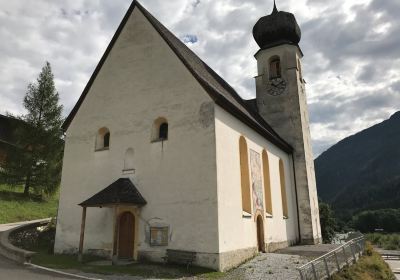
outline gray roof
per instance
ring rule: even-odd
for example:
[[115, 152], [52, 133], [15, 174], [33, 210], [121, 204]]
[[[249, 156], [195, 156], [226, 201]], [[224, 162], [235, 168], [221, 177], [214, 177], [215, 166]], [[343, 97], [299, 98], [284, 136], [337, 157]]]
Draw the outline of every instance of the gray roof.
[[143, 7], [137, 1], [133, 1], [109, 45], [77, 103], [66, 120], [63, 125], [64, 130], [66, 130], [83, 101], [112, 48], [134, 9], [137, 7], [149, 21], [196, 79], [215, 102], [227, 111], [252, 128], [267, 139], [285, 151], [290, 153], [294, 150], [286, 141], [282, 139], [260, 115], [249, 106], [245, 102], [229, 84], [214, 71], [193, 52]]
[[146, 201], [129, 178], [120, 178], [107, 187], [78, 205], [85, 207], [98, 207], [114, 205], [131, 205], [142, 206], [148, 203]]
[[298, 25], [294, 15], [291, 13], [286, 12], [277, 10], [275, 2], [273, 12], [269, 15], [260, 18], [253, 28], [253, 36], [255, 40], [261, 49], [264, 49], [283, 44], [290, 44], [298, 46], [301, 38], [301, 31], [299, 25]]

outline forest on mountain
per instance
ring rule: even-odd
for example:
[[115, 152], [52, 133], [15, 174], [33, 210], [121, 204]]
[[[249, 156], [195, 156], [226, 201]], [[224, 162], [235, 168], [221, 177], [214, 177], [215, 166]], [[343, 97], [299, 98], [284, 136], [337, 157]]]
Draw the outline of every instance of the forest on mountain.
[[[330, 205], [339, 221], [356, 225], [360, 220], [367, 221], [364, 216], [368, 216], [371, 222], [372, 216], [379, 218], [380, 222], [359, 226], [370, 229], [374, 227], [389, 227], [390, 220], [393, 222], [400, 218], [400, 111], [392, 115], [389, 119], [344, 139], [333, 146], [319, 156], [315, 161], [315, 168], [319, 198]], [[388, 213], [396, 219], [385, 218]], [[400, 224], [396, 227], [400, 232]], [[395, 209], [393, 212], [385, 209]]]

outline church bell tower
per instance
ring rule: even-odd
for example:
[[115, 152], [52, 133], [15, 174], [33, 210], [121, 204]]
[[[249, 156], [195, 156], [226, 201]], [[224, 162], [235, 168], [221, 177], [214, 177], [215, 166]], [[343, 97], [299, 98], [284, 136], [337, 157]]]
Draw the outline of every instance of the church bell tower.
[[276, 132], [294, 148], [293, 157], [297, 195], [301, 244], [315, 244], [321, 242], [321, 234], [319, 217], [318, 198], [317, 194], [309, 124], [309, 120], [304, 81], [302, 75], [301, 64], [302, 52], [298, 44], [301, 37], [301, 31], [293, 14], [277, 10], [275, 3], [272, 13], [259, 19], [253, 29], [253, 37], [261, 49], [255, 54], [258, 67], [258, 76], [256, 76], [256, 93], [257, 107], [260, 114], [272, 127]]

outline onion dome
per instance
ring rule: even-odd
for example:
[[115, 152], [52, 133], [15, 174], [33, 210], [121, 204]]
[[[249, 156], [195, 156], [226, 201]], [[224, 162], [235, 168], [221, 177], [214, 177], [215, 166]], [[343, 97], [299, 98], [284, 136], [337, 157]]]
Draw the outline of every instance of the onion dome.
[[301, 31], [299, 25], [298, 25], [294, 15], [291, 13], [286, 12], [277, 10], [275, 2], [273, 11], [270, 15], [260, 18], [253, 28], [253, 36], [255, 40], [261, 49], [263, 49], [286, 43], [289, 44], [293, 44], [297, 45], [300, 41], [301, 37]]

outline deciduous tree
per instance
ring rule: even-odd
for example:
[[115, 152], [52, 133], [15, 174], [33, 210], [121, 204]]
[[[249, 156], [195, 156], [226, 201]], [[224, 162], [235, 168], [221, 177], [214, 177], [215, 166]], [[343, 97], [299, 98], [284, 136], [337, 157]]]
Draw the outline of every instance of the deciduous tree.
[[332, 240], [335, 234], [336, 224], [336, 220], [334, 216], [334, 213], [329, 205], [325, 203], [321, 202], [319, 202], [320, 223], [322, 236], [324, 243], [331, 243]]

